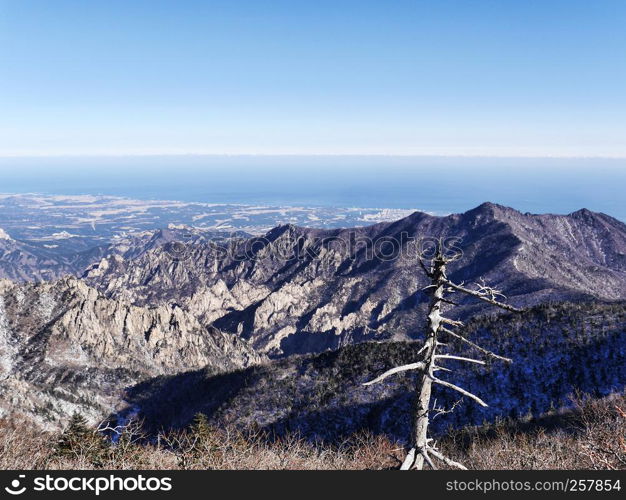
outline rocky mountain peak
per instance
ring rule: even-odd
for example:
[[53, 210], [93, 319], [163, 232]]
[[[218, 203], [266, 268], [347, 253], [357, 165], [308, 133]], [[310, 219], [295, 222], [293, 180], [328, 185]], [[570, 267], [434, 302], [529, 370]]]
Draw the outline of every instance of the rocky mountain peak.
[[569, 218], [590, 224], [596, 223], [604, 224], [608, 223], [611, 225], [617, 224], [621, 224], [620, 222], [605, 214], [591, 211], [591, 210], [584, 208], [568, 214]]
[[489, 220], [525, 217], [525, 215], [518, 211], [510, 207], [490, 202], [484, 202], [476, 207], [460, 215], [469, 219], [476, 219], [481, 218]]

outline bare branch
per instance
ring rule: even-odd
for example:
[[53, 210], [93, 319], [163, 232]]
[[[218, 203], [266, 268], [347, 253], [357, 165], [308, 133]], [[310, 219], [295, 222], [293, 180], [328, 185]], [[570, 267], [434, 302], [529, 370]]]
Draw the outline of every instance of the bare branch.
[[462, 361], [478, 364], [483, 365], [485, 365], [485, 362], [480, 360], [476, 360], [471, 358], [462, 357], [453, 355], [442, 354], [440, 355], [436, 355], [435, 358], [438, 359], [448, 359]]
[[119, 425], [115, 427], [111, 427], [108, 422], [102, 421], [98, 426], [95, 431], [99, 433], [105, 433], [103, 432], [109, 431], [113, 432], [119, 435], [121, 435], [125, 427], [126, 426]]
[[440, 330], [466, 343], [475, 349], [490, 357], [509, 363], [512, 363], [512, 359], [501, 356], [494, 353], [478, 345], [457, 333], [450, 330], [444, 327], [440, 327]]
[[485, 408], [489, 406], [481, 399], [477, 396], [451, 383], [442, 380], [435, 377], [432, 377], [433, 382], [443, 386], [454, 390], [472, 399]]
[[442, 316], [441, 318], [441, 322], [451, 325], [451, 326], [462, 327], [464, 326], [463, 322], [446, 318]]
[[397, 373], [409, 370], [425, 370], [425, 363], [421, 362], [414, 363], [400, 366], [391, 369], [383, 373], [383, 374], [369, 382], [363, 384], [364, 386], [368, 386], [377, 383], [394, 374]]
[[427, 349], [428, 345], [426, 342], [420, 349], [417, 353], [417, 355], [421, 354], [423, 352]]
[[428, 452], [434, 456], [448, 465], [459, 469], [462, 470], [467, 470], [467, 468], [461, 464], [450, 459], [446, 457], [437, 451], [430, 447], [428, 447]]
[[459, 291], [475, 297], [481, 300], [506, 310], [519, 313], [524, 311], [521, 309], [519, 309], [499, 301], [495, 300], [494, 295], [489, 292], [484, 292], [472, 290], [456, 284], [446, 279], [444, 282], [447, 285]]
[[439, 416], [451, 413], [463, 402], [463, 399], [458, 399], [460, 400], [455, 401], [451, 407], [447, 411], [445, 408], [437, 407], [437, 401], [435, 400], [433, 404], [433, 410], [435, 413], [432, 418], [432, 420], [433, 420]]
[[437, 468], [432, 461], [428, 455], [426, 449], [424, 449], [421, 454], [422, 454], [425, 460], [431, 468], [433, 470], [437, 470]]
[[478, 288], [477, 292], [483, 295], [488, 296], [495, 301], [498, 296], [506, 300], [506, 296], [499, 290], [486, 284], [483, 278], [481, 278], [480, 283], [476, 283]]
[[445, 303], [456, 306], [459, 306], [460, 304], [456, 302], [449, 300], [450, 299], [441, 298], [440, 300]]

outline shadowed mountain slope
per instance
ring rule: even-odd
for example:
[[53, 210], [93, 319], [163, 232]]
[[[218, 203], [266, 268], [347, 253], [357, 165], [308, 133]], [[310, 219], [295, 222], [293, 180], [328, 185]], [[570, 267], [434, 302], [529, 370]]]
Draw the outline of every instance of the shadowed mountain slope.
[[[153, 432], [162, 428], [186, 426], [197, 412], [205, 413], [213, 423], [241, 428], [258, 426], [281, 434], [288, 431], [297, 432], [306, 437], [335, 441], [360, 429], [366, 429], [401, 439], [406, 439], [416, 375], [413, 371], [393, 376], [374, 386], [361, 385], [392, 367], [417, 361], [420, 342], [378, 343], [369, 342], [315, 355], [296, 356], [230, 373], [216, 375], [209, 369], [147, 380], [127, 392], [127, 401], [145, 420], [147, 429]], [[466, 399], [452, 413], [436, 417], [433, 422], [436, 430], [443, 431], [450, 425], [457, 427], [491, 421], [497, 418], [538, 416], [554, 408], [567, 407], [574, 392], [580, 390], [597, 397], [624, 390], [626, 378], [626, 304], [614, 304], [567, 304], [538, 306], [522, 314], [475, 318], [464, 330], [465, 334], [485, 347], [512, 358], [513, 364], [494, 363], [484, 366], [448, 361], [445, 366], [453, 370], [440, 376], [482, 397], [490, 406], [483, 408]], [[459, 399], [458, 393], [437, 386], [435, 396], [438, 407], [448, 408]], [[474, 355], [450, 339], [450, 349], [459, 354]]]

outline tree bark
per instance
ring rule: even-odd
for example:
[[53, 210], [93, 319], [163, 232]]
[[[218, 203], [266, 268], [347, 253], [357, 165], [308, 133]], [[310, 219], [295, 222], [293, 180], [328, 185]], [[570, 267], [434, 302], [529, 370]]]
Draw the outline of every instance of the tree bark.
[[411, 448], [413, 452], [408, 454], [401, 468], [405, 470], [412, 469], [422, 470], [427, 452], [430, 403], [433, 383], [439, 330], [442, 321], [441, 310], [446, 278], [445, 274], [446, 262], [442, 256], [433, 260], [433, 268], [431, 274], [433, 284], [435, 288], [429, 309], [426, 346], [424, 360], [425, 368], [420, 378], [416, 398]]

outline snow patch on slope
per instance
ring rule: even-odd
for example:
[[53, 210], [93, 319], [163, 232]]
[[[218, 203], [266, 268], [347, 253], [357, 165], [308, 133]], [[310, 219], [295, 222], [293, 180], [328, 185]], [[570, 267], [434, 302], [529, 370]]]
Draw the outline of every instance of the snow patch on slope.
[[1, 227], [0, 229], [0, 240], [6, 240], [11, 241], [13, 240]]

